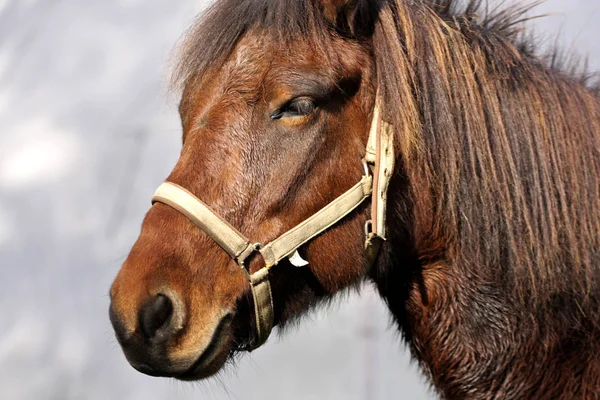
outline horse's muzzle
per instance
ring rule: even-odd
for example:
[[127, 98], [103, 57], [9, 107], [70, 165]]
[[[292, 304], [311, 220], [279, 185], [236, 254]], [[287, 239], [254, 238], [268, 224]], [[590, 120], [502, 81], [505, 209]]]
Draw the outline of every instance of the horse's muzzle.
[[129, 333], [124, 324], [111, 305], [109, 315], [118, 340], [130, 364], [140, 372], [154, 376], [175, 376], [185, 371], [189, 366], [183, 365], [169, 361], [168, 346], [183, 329], [183, 322], [185, 318], [185, 310], [180, 306], [181, 302], [173, 293], [160, 293], [149, 300], [138, 310], [137, 329]]
[[225, 312], [212, 323], [206, 326], [206, 335], [198, 347], [193, 346], [184, 350], [183, 354], [177, 350], [184, 336], [190, 332], [189, 322], [184, 304], [176, 293], [170, 290], [164, 290], [142, 303], [136, 313], [135, 327], [130, 326], [119, 314], [118, 308], [111, 304], [109, 315], [118, 340], [129, 363], [138, 371], [151, 376], [172, 377], [184, 380], [196, 380], [212, 375], [220, 369], [231, 351], [231, 332], [233, 317], [233, 312]]

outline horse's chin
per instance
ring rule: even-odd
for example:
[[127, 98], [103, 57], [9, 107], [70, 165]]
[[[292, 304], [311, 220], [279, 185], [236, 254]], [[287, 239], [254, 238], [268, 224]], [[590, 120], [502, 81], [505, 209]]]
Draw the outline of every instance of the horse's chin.
[[198, 348], [178, 349], [179, 353], [165, 354], [161, 357], [152, 359], [151, 352], [146, 352], [142, 346], [124, 346], [125, 353], [130, 364], [138, 371], [151, 376], [173, 378], [185, 381], [193, 381], [207, 378], [219, 372], [237, 349], [234, 345], [235, 341], [233, 335], [232, 320], [233, 315], [229, 312], [221, 320], [206, 343]]
[[203, 356], [201, 356], [196, 363], [194, 363], [190, 369], [184, 373], [174, 377], [177, 379], [184, 381], [195, 381], [208, 378], [218, 373], [224, 366], [232, 354], [231, 348], [224, 348], [216, 351], [211, 358], [206, 360], [202, 360]]
[[177, 379], [187, 381], [192, 381], [204, 379], [212, 376], [219, 372], [225, 365], [229, 358], [233, 356], [235, 350], [233, 344], [234, 343], [230, 321], [226, 321], [226, 324], [221, 323], [219, 328], [214, 333], [210, 343], [197, 357], [196, 361], [183, 373], [174, 377]]

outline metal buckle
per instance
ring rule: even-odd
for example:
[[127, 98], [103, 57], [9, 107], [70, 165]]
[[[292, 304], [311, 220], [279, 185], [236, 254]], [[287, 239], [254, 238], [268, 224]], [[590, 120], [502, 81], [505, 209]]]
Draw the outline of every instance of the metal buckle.
[[238, 263], [238, 264], [244, 272], [248, 280], [251, 282], [251, 275], [245, 264], [245, 260], [255, 253], [256, 252], [260, 252], [261, 249], [265, 247], [262, 243], [258, 242], [252, 245], [253, 251], [246, 256], [243, 261], [239, 262]]

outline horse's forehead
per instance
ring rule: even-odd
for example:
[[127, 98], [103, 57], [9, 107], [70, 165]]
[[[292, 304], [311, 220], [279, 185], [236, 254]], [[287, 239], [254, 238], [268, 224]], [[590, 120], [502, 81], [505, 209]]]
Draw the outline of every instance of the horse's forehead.
[[238, 84], [255, 85], [262, 85], [267, 77], [272, 74], [281, 79], [281, 71], [295, 71], [322, 70], [326, 64], [325, 60], [327, 55], [320, 52], [313, 46], [301, 40], [296, 41], [293, 45], [276, 40], [272, 35], [266, 34], [262, 31], [248, 33], [242, 38], [225, 64], [221, 71], [225, 73], [223, 83], [229, 86]]
[[[295, 91], [306, 82], [318, 80], [322, 86], [329, 86], [340, 72], [348, 68], [348, 64], [359, 64], [350, 60], [354, 57], [344, 57], [345, 61], [341, 63], [332, 51], [326, 51], [308, 38], [299, 38], [293, 41], [283, 41], [275, 35], [264, 29], [250, 31], [241, 37], [228, 57], [221, 63], [217, 62], [201, 74], [200, 82], [192, 82], [184, 92], [182, 103], [183, 115], [192, 110], [191, 115], [201, 115], [217, 104], [234, 104], [239, 107], [235, 115], [241, 115], [244, 105], [255, 104], [261, 100], [278, 101]], [[335, 46], [337, 51], [340, 46]]]
[[241, 100], [258, 96], [263, 84], [264, 78], [270, 67], [277, 58], [271, 49], [269, 42], [258, 36], [248, 35], [241, 39], [227, 59], [222, 64], [216, 63], [203, 74], [202, 83], [197, 87], [203, 94], [204, 99], [211, 93], [221, 99], [226, 96], [230, 102], [235, 99]]
[[226, 68], [235, 75], [243, 75], [251, 73], [257, 73], [267, 69], [268, 67], [276, 57], [273, 51], [273, 44], [265, 38], [258, 35], [248, 35], [240, 40], [226, 64]]
[[180, 108], [184, 117], [191, 115], [192, 119], [205, 114], [214, 106], [220, 103], [235, 104], [239, 106], [249, 100], [255, 99], [259, 96], [265, 74], [274, 56], [269, 52], [264, 50], [265, 42], [258, 36], [243, 37], [228, 57], [221, 63], [216, 62], [201, 73], [201, 77], [198, 82], [190, 81], [184, 91]]

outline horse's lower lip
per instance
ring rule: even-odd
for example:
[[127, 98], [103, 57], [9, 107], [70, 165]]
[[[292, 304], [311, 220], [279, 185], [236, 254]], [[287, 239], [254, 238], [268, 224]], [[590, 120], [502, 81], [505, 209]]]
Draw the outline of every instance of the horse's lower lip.
[[222, 338], [223, 330], [229, 325], [230, 325], [233, 319], [233, 314], [229, 313], [222, 318], [213, 334], [210, 342], [203, 352], [199, 356], [197, 360], [193, 363], [189, 369], [177, 377], [177, 379], [186, 380], [194, 380], [202, 378], [206, 374], [202, 374], [202, 369], [209, 365], [214, 361], [215, 357], [219, 352], [219, 345]]

